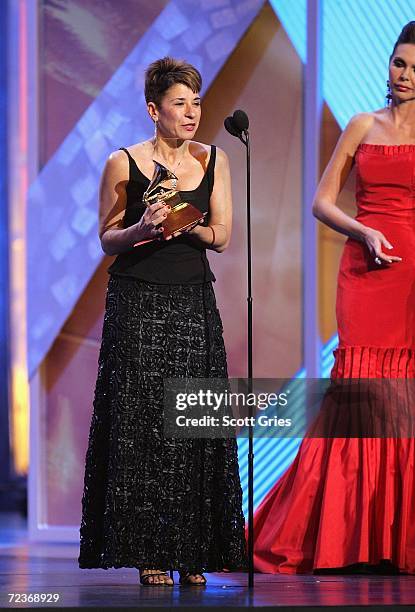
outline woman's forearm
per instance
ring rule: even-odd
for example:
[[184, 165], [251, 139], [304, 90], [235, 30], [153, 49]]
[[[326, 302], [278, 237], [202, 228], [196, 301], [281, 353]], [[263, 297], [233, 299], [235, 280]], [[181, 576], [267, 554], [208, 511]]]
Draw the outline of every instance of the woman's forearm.
[[101, 245], [104, 252], [108, 255], [117, 255], [133, 248], [134, 244], [141, 240], [141, 239], [137, 230], [137, 224], [124, 229], [108, 229], [101, 237]]
[[367, 230], [366, 226], [352, 218], [335, 205], [326, 201], [318, 200], [314, 202], [312, 211], [314, 216], [329, 227], [341, 233], [353, 238], [363, 241]]
[[219, 224], [210, 224], [206, 226], [198, 225], [189, 232], [189, 236], [193, 238], [201, 245], [205, 248], [219, 252], [221, 252], [225, 250], [229, 243], [229, 239], [225, 225]]

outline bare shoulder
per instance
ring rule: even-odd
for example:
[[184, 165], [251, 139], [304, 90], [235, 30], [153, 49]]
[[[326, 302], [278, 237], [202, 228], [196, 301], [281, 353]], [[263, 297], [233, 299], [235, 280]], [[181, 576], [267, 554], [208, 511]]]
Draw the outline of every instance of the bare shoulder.
[[[212, 145], [192, 141], [190, 146], [192, 146], [194, 154], [201, 158], [209, 159], [212, 149]], [[226, 166], [229, 162], [227, 154], [219, 147], [215, 145], [216, 151], [216, 166]]]
[[337, 145], [336, 150], [338, 154], [349, 156], [353, 158], [356, 151], [359, 145], [364, 139], [366, 135], [370, 132], [374, 123], [374, 113], [360, 113], [353, 116], [342, 133]]
[[112, 168], [123, 167], [124, 165], [128, 165], [128, 158], [124, 150], [116, 150], [112, 152], [111, 152], [107, 159], [107, 165], [111, 167]]
[[[108, 156], [104, 171], [105, 173], [120, 179], [128, 179], [129, 173], [129, 166], [130, 164], [128, 155], [125, 150], [115, 150]], [[148, 145], [149, 141], [145, 141], [124, 147], [133, 158], [141, 166], [145, 167], [149, 158], [151, 161], [151, 156]]]
[[111, 177], [122, 178], [126, 175], [128, 177], [129, 168], [127, 155], [124, 151], [120, 150], [116, 150], [111, 152], [107, 159], [104, 167], [103, 172], [104, 177], [110, 178]]
[[216, 147], [216, 151], [217, 159], [218, 164], [224, 167], [228, 166], [229, 164], [229, 160], [228, 156], [225, 152], [224, 150], [219, 147]]
[[216, 154], [215, 174], [221, 176], [226, 179], [230, 181], [230, 167], [228, 155], [219, 147], [216, 148], [217, 156]]
[[372, 113], [373, 117], [373, 128], [387, 129], [390, 124], [390, 112], [388, 108], [382, 108], [377, 110]]
[[379, 109], [378, 109], [372, 113], [370, 114], [375, 118], [385, 118], [390, 115], [390, 111], [387, 107], [383, 107]]
[[195, 141], [189, 141], [189, 151], [192, 157], [203, 167], [204, 171], [207, 169], [211, 154], [211, 145]]
[[351, 118], [345, 130], [350, 134], [363, 137], [371, 128], [375, 121], [375, 113], [358, 113]]
[[194, 157], [198, 160], [203, 163], [208, 160], [211, 152], [211, 146], [207, 144], [195, 141], [189, 141], [189, 150], [193, 157]]
[[154, 149], [154, 147], [150, 139], [145, 141], [143, 141], [129, 145], [125, 147], [133, 158], [138, 161], [146, 160], [148, 157], [152, 157]]
[[204, 143], [196, 141], [191, 140], [190, 142], [189, 140], [189, 148], [194, 155], [197, 154], [210, 154], [211, 146], [211, 145]]

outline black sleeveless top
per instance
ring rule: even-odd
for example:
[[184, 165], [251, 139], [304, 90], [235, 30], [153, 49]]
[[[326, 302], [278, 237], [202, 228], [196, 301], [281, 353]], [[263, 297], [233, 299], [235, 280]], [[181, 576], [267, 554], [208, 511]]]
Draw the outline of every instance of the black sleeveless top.
[[[183, 235], [168, 241], [153, 241], [119, 254], [107, 271], [112, 275], [127, 276], [157, 284], [197, 284], [215, 280], [207, 259], [205, 248], [196, 245], [190, 237]], [[142, 201], [142, 197], [150, 181], [140, 170], [127, 149], [121, 148], [127, 153], [129, 160], [129, 180], [126, 187], [127, 201], [123, 225], [126, 228], [138, 222], [146, 208]], [[208, 212], [210, 197], [213, 189], [216, 152], [216, 147], [211, 144], [211, 154], [205, 174], [200, 184], [194, 191], [180, 191], [183, 200], [193, 204], [202, 212]], [[202, 225], [207, 225], [206, 217]]]

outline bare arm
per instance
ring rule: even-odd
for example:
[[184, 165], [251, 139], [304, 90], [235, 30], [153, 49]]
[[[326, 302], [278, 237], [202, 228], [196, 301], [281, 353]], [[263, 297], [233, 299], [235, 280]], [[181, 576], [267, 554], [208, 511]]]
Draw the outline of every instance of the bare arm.
[[209, 206], [210, 210], [208, 220], [208, 226], [198, 225], [187, 233], [194, 238], [206, 248], [219, 252], [223, 252], [229, 244], [232, 230], [232, 204], [231, 181], [228, 157], [223, 150], [217, 148], [217, 155], [215, 167], [215, 172], [214, 187], [211, 196]]
[[155, 228], [157, 224], [161, 223], [167, 214], [167, 208], [162, 203], [155, 203], [148, 208], [138, 223], [124, 229], [123, 222], [127, 200], [126, 187], [129, 170], [128, 159], [124, 151], [116, 151], [111, 154], [106, 163], [101, 179], [99, 193], [99, 235], [103, 251], [109, 255], [115, 255], [126, 251], [132, 248], [134, 244], [142, 240], [158, 237], [162, 230]]
[[382, 233], [364, 225], [343, 212], [336, 204], [337, 199], [350, 173], [353, 163], [353, 159], [358, 146], [372, 125], [373, 117], [368, 113], [362, 113], [352, 118], [339, 139], [335, 149], [319, 183], [314, 199], [312, 211], [315, 217], [333, 229], [352, 238], [365, 242], [371, 253], [389, 264], [402, 259], [382, 252], [382, 247], [389, 249], [393, 248]]

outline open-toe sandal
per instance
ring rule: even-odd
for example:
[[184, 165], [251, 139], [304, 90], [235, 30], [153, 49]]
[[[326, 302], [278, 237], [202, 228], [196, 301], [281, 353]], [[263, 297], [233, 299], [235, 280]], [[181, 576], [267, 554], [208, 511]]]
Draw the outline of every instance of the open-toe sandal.
[[[207, 582], [205, 577], [201, 574], [193, 574], [189, 572], [184, 572], [186, 573], [180, 574], [179, 584], [183, 586], [205, 586]], [[192, 580], [192, 577], [197, 577], [195, 576], [199, 576], [204, 579], [201, 581], [197, 581], [197, 582]]]
[[168, 573], [166, 572], [162, 572], [152, 573], [146, 572], [142, 574], [140, 573], [140, 581], [141, 585], [146, 586], [173, 586], [173, 582], [157, 582], [151, 581], [148, 579], [160, 576], [165, 576], [170, 577]]

